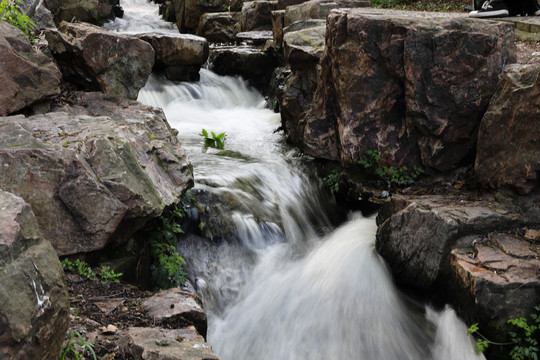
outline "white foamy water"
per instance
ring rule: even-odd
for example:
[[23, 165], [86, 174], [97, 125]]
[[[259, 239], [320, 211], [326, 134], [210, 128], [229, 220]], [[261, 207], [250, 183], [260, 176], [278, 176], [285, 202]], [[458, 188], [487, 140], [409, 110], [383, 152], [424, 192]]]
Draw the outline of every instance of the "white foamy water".
[[159, 11], [157, 5], [147, 0], [130, 0], [128, 1], [121, 1], [120, 4], [124, 10], [124, 16], [108, 22], [103, 26], [106, 30], [127, 34], [133, 34], [149, 32], [178, 33], [178, 30], [175, 24], [164, 21], [158, 13]]
[[[358, 216], [326, 235], [320, 235], [331, 227], [324, 213], [336, 211], [323, 200], [317, 181], [309, 176], [309, 163], [282, 144], [282, 134], [273, 132], [279, 126], [280, 116], [265, 108], [263, 98], [239, 79], [219, 76], [202, 69], [200, 83], [176, 83], [153, 77], [139, 96], [139, 100], [147, 104], [162, 107], [171, 125], [179, 131], [179, 138], [194, 165], [197, 188], [211, 191], [244, 194], [238, 199], [247, 199], [253, 209], [262, 207], [280, 220], [275, 223], [261, 222], [249, 212], [236, 212], [233, 217], [237, 230], [236, 241], [222, 241], [209, 244], [196, 236], [187, 237], [179, 246], [190, 265], [190, 275], [209, 315], [208, 339], [217, 354], [224, 360], [282, 360], [305, 359], [316, 360], [367, 359], [398, 360], [403, 359], [464, 360], [483, 359], [474, 353], [474, 346], [466, 334], [466, 327], [449, 308], [439, 312], [427, 307], [416, 306], [406, 300], [393, 284], [384, 262], [374, 250], [376, 225], [374, 219]], [[202, 152], [201, 128], [227, 133], [226, 148], [232, 155], [224, 155], [214, 149]]]

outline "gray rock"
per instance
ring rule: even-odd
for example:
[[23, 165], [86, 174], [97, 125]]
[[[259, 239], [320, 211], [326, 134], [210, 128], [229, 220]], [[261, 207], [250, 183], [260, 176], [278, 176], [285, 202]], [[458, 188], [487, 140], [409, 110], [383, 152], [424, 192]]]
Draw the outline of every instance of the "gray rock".
[[368, 1], [343, 0], [312, 0], [308, 1], [302, 1], [298, 4], [288, 6], [285, 8], [284, 23], [285, 27], [289, 26], [296, 22], [311, 19], [323, 19], [325, 20], [332, 9], [347, 8], [370, 7], [372, 2]]
[[250, 83], [250, 85], [258, 89], [259, 91], [264, 92], [268, 86], [273, 70], [276, 65], [276, 60], [274, 56], [256, 47], [246, 46], [225, 46], [223, 47], [217, 47], [213, 49], [210, 55], [212, 66], [212, 70], [218, 74], [223, 75], [240, 75]]
[[271, 13], [273, 10], [277, 10], [277, 1], [258, 0], [256, 1], [248, 1], [244, 2], [241, 12], [242, 12], [241, 27], [241, 31], [245, 32], [249, 31], [268, 30], [272, 30], [272, 17]]
[[135, 101], [119, 100], [95, 93], [84, 95], [79, 102], [85, 105], [64, 106], [63, 111], [25, 118], [21, 116], [5, 117], [0, 120], [0, 188], [16, 193], [31, 204], [43, 234], [61, 255], [99, 250], [112, 241], [122, 243], [152, 218], [160, 215], [165, 206], [172, 204], [192, 183], [192, 171], [184, 151], [180, 146], [161, 110], [141, 105]]
[[[285, 58], [290, 65], [292, 70], [296, 71], [309, 68], [313, 68], [318, 64], [323, 52], [325, 45], [325, 41], [326, 25], [325, 21], [310, 21], [301, 29], [299, 25], [305, 22], [300, 22], [284, 29], [283, 46]], [[300, 29], [294, 29], [295, 27]]]
[[488, 204], [488, 201], [472, 202], [459, 197], [453, 198], [434, 196], [427, 196], [414, 198], [394, 197], [389, 205], [384, 205], [390, 209], [383, 208], [379, 220], [381, 224], [378, 230], [376, 244], [376, 249], [387, 261], [397, 282], [401, 285], [424, 289], [429, 289], [449, 270], [449, 257], [452, 249], [460, 248], [464, 244], [470, 246], [474, 238], [486, 236], [490, 232], [500, 229], [514, 229], [529, 223], [534, 223], [534, 218], [520, 217], [504, 208], [502, 204], [500, 209]]
[[20, 8], [22, 12], [31, 18], [35, 25], [36, 29], [56, 28], [54, 23], [52, 14], [43, 4], [41, 0], [25, 0], [20, 2]]
[[204, 37], [210, 42], [217, 43], [229, 43], [234, 41], [236, 33], [235, 28], [239, 17], [237, 13], [224, 12], [226, 13], [206, 13], [201, 16], [198, 29], [197, 30], [197, 35]]
[[220, 360], [217, 356], [213, 354], [211, 347], [202, 337], [197, 335], [194, 329], [171, 330], [151, 328], [129, 328], [120, 340], [120, 346], [124, 352], [131, 354], [137, 360], [156, 360], [160, 359], [175, 360]]
[[69, 303], [62, 266], [51, 244], [41, 237], [38, 225], [30, 207], [24, 200], [10, 193], [0, 190], [0, 344], [0, 359], [58, 359], [68, 325]]
[[2, 88], [0, 95], [0, 116], [4, 116], [29, 106], [38, 102], [46, 100], [60, 93], [59, 85], [62, 75], [56, 66], [49, 58], [39, 51], [33, 48], [27, 36], [17, 28], [2, 21], [0, 25], [0, 81]]
[[51, 50], [66, 80], [78, 85], [81, 89], [89, 91], [101, 91], [107, 94], [123, 96], [136, 100], [139, 90], [145, 85], [154, 63], [154, 51], [148, 43], [137, 38], [109, 32], [93, 25], [82, 23], [73, 24], [62, 22], [57, 31], [47, 30], [45, 34]]
[[540, 173], [540, 158], [538, 154], [538, 139], [540, 135], [540, 98], [539, 94], [540, 76], [540, 66], [535, 65], [514, 65], [507, 67], [480, 125], [476, 155], [475, 171], [478, 181], [487, 186], [496, 189], [503, 187], [509, 187], [523, 194], [527, 194], [537, 187]]
[[145, 33], [137, 36], [151, 45], [155, 53], [155, 62], [154, 69], [164, 71], [167, 78], [171, 80], [182, 81], [195, 81], [200, 78], [199, 73], [201, 66], [205, 64], [209, 54], [209, 49], [208, 42], [205, 38], [193, 35], [185, 34], [175, 34]]
[[184, 327], [186, 322], [194, 326], [200, 335], [206, 338], [207, 326], [207, 318], [201, 306], [197, 303], [195, 295], [177, 288], [174, 288], [162, 291], [155, 295], [147, 299], [143, 302], [143, 306], [147, 312], [147, 316], [156, 321], [164, 322], [175, 328]]
[[70, 22], [74, 20], [94, 24], [100, 26], [104, 24], [107, 20], [114, 19], [114, 6], [119, 4], [119, 0], [44, 0], [45, 7], [51, 11], [55, 24], [58, 25], [63, 21]]

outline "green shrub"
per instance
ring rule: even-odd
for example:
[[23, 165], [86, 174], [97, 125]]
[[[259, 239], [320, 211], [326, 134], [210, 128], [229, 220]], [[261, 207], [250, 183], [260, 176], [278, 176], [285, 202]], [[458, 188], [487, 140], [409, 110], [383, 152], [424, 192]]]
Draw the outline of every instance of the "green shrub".
[[34, 39], [32, 33], [35, 27], [34, 22], [26, 15], [22, 14], [19, 7], [20, 0], [0, 0], [0, 20], [4, 21], [18, 28], [26, 34], [32, 42]]
[[336, 168], [331, 171], [327, 176], [323, 178], [323, 182], [330, 190], [333, 194], [337, 194], [339, 192], [341, 179], [341, 170]]
[[[358, 161], [359, 164], [363, 166], [366, 170], [370, 171], [376, 176], [385, 181], [389, 189], [390, 188], [400, 186], [412, 185], [420, 175], [424, 173], [424, 170], [415, 166], [411, 169], [405, 166], [399, 167], [392, 164], [390, 160], [388, 160], [389, 156], [384, 156], [379, 153], [378, 150], [368, 150], [363, 158]], [[387, 153], [390, 153], [391, 149], [387, 148]]]
[[497, 343], [488, 339], [478, 332], [478, 323], [471, 325], [467, 331], [467, 335], [474, 334], [478, 336], [475, 348], [477, 353], [483, 352], [488, 348], [490, 344], [499, 345], [513, 346], [509, 354], [511, 360], [538, 360], [540, 351], [538, 345], [540, 334], [540, 306], [536, 306], [533, 313], [528, 316], [528, 319], [524, 317], [510, 319], [506, 322], [512, 326], [512, 330], [507, 332], [511, 342], [505, 343]]
[[66, 258], [67, 259], [62, 260], [62, 264], [63, 268], [82, 277], [86, 278], [90, 280], [97, 278], [100, 278], [105, 285], [111, 282], [119, 283], [119, 279], [122, 275], [122, 273], [116, 273], [108, 266], [103, 266], [96, 272], [85, 262], [77, 259], [73, 262]]
[[[91, 342], [87, 342], [79, 332], [75, 331], [71, 335], [59, 358], [61, 360], [69, 359], [68, 355], [72, 354], [76, 360], [81, 360], [86, 358], [86, 353], [89, 352], [93, 360], [97, 360], [97, 358], [94, 349], [94, 344]], [[80, 350], [77, 349], [80, 348]]]
[[152, 259], [151, 272], [151, 276], [153, 285], [159, 288], [164, 289], [183, 285], [186, 280], [186, 274], [184, 269], [185, 261], [177, 252], [178, 235], [183, 233], [180, 223], [187, 214], [194, 200], [190, 193], [188, 192], [181, 197], [180, 202], [172, 205], [166, 209], [160, 217], [156, 219], [153, 225], [154, 229], [150, 237], [150, 250]]

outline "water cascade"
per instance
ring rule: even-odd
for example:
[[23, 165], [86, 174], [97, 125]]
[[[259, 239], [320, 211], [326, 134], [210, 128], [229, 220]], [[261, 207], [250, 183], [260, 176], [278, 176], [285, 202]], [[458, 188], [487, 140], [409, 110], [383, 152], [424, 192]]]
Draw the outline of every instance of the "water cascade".
[[[229, 217], [235, 231], [230, 237], [208, 240], [191, 233], [180, 242], [179, 249], [188, 262], [189, 275], [192, 285], [202, 299], [209, 318], [208, 339], [217, 355], [226, 360], [339, 360], [343, 359], [388, 360], [412, 359], [454, 360], [483, 359], [474, 353], [473, 344], [466, 334], [466, 328], [451, 308], [439, 310], [407, 300], [394, 286], [385, 264], [374, 248], [376, 226], [374, 219], [355, 214], [344, 224], [334, 228], [330, 219], [337, 211], [311, 170], [310, 160], [284, 144], [282, 134], [274, 131], [280, 124], [280, 117], [266, 108], [263, 97], [238, 78], [221, 77], [203, 68], [200, 83], [178, 83], [153, 75], [139, 95], [139, 101], [162, 108], [193, 163], [196, 183], [193, 193], [208, 193], [225, 198], [238, 206], [219, 210]], [[203, 149], [202, 128], [219, 133], [226, 132], [225, 149]], [[122, 4], [128, 17], [130, 4]]]

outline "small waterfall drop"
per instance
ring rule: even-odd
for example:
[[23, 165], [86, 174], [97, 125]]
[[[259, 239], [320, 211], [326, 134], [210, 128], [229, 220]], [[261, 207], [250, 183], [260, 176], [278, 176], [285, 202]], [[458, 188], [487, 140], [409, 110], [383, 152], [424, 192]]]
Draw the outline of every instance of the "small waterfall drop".
[[[234, 236], [210, 242], [192, 234], [182, 240], [178, 249], [188, 262], [190, 279], [203, 302], [209, 318], [208, 340], [222, 360], [337, 360], [346, 359], [369, 360], [471, 360], [485, 358], [474, 353], [472, 341], [466, 334], [465, 326], [450, 307], [440, 311], [408, 301], [394, 286], [385, 264], [374, 248], [375, 220], [357, 215], [335, 230], [328, 216], [337, 212], [311, 171], [310, 161], [283, 143], [282, 134], [273, 131], [280, 126], [280, 117], [266, 108], [263, 97], [239, 78], [221, 77], [204, 68], [198, 83], [178, 83], [153, 75], [139, 95], [138, 101], [163, 109], [172, 127], [179, 130], [179, 139], [193, 163], [196, 183], [193, 192], [209, 193], [217, 198], [225, 197], [237, 206], [233, 209], [217, 209], [230, 212], [230, 220], [235, 229]], [[107, 29], [125, 33], [135, 33], [151, 31], [177, 32], [176, 27], [159, 19], [156, 8], [144, 0], [130, 0], [121, 4], [126, 12], [125, 17], [105, 25]], [[202, 128], [227, 135], [224, 150], [210, 149], [203, 151]]]

